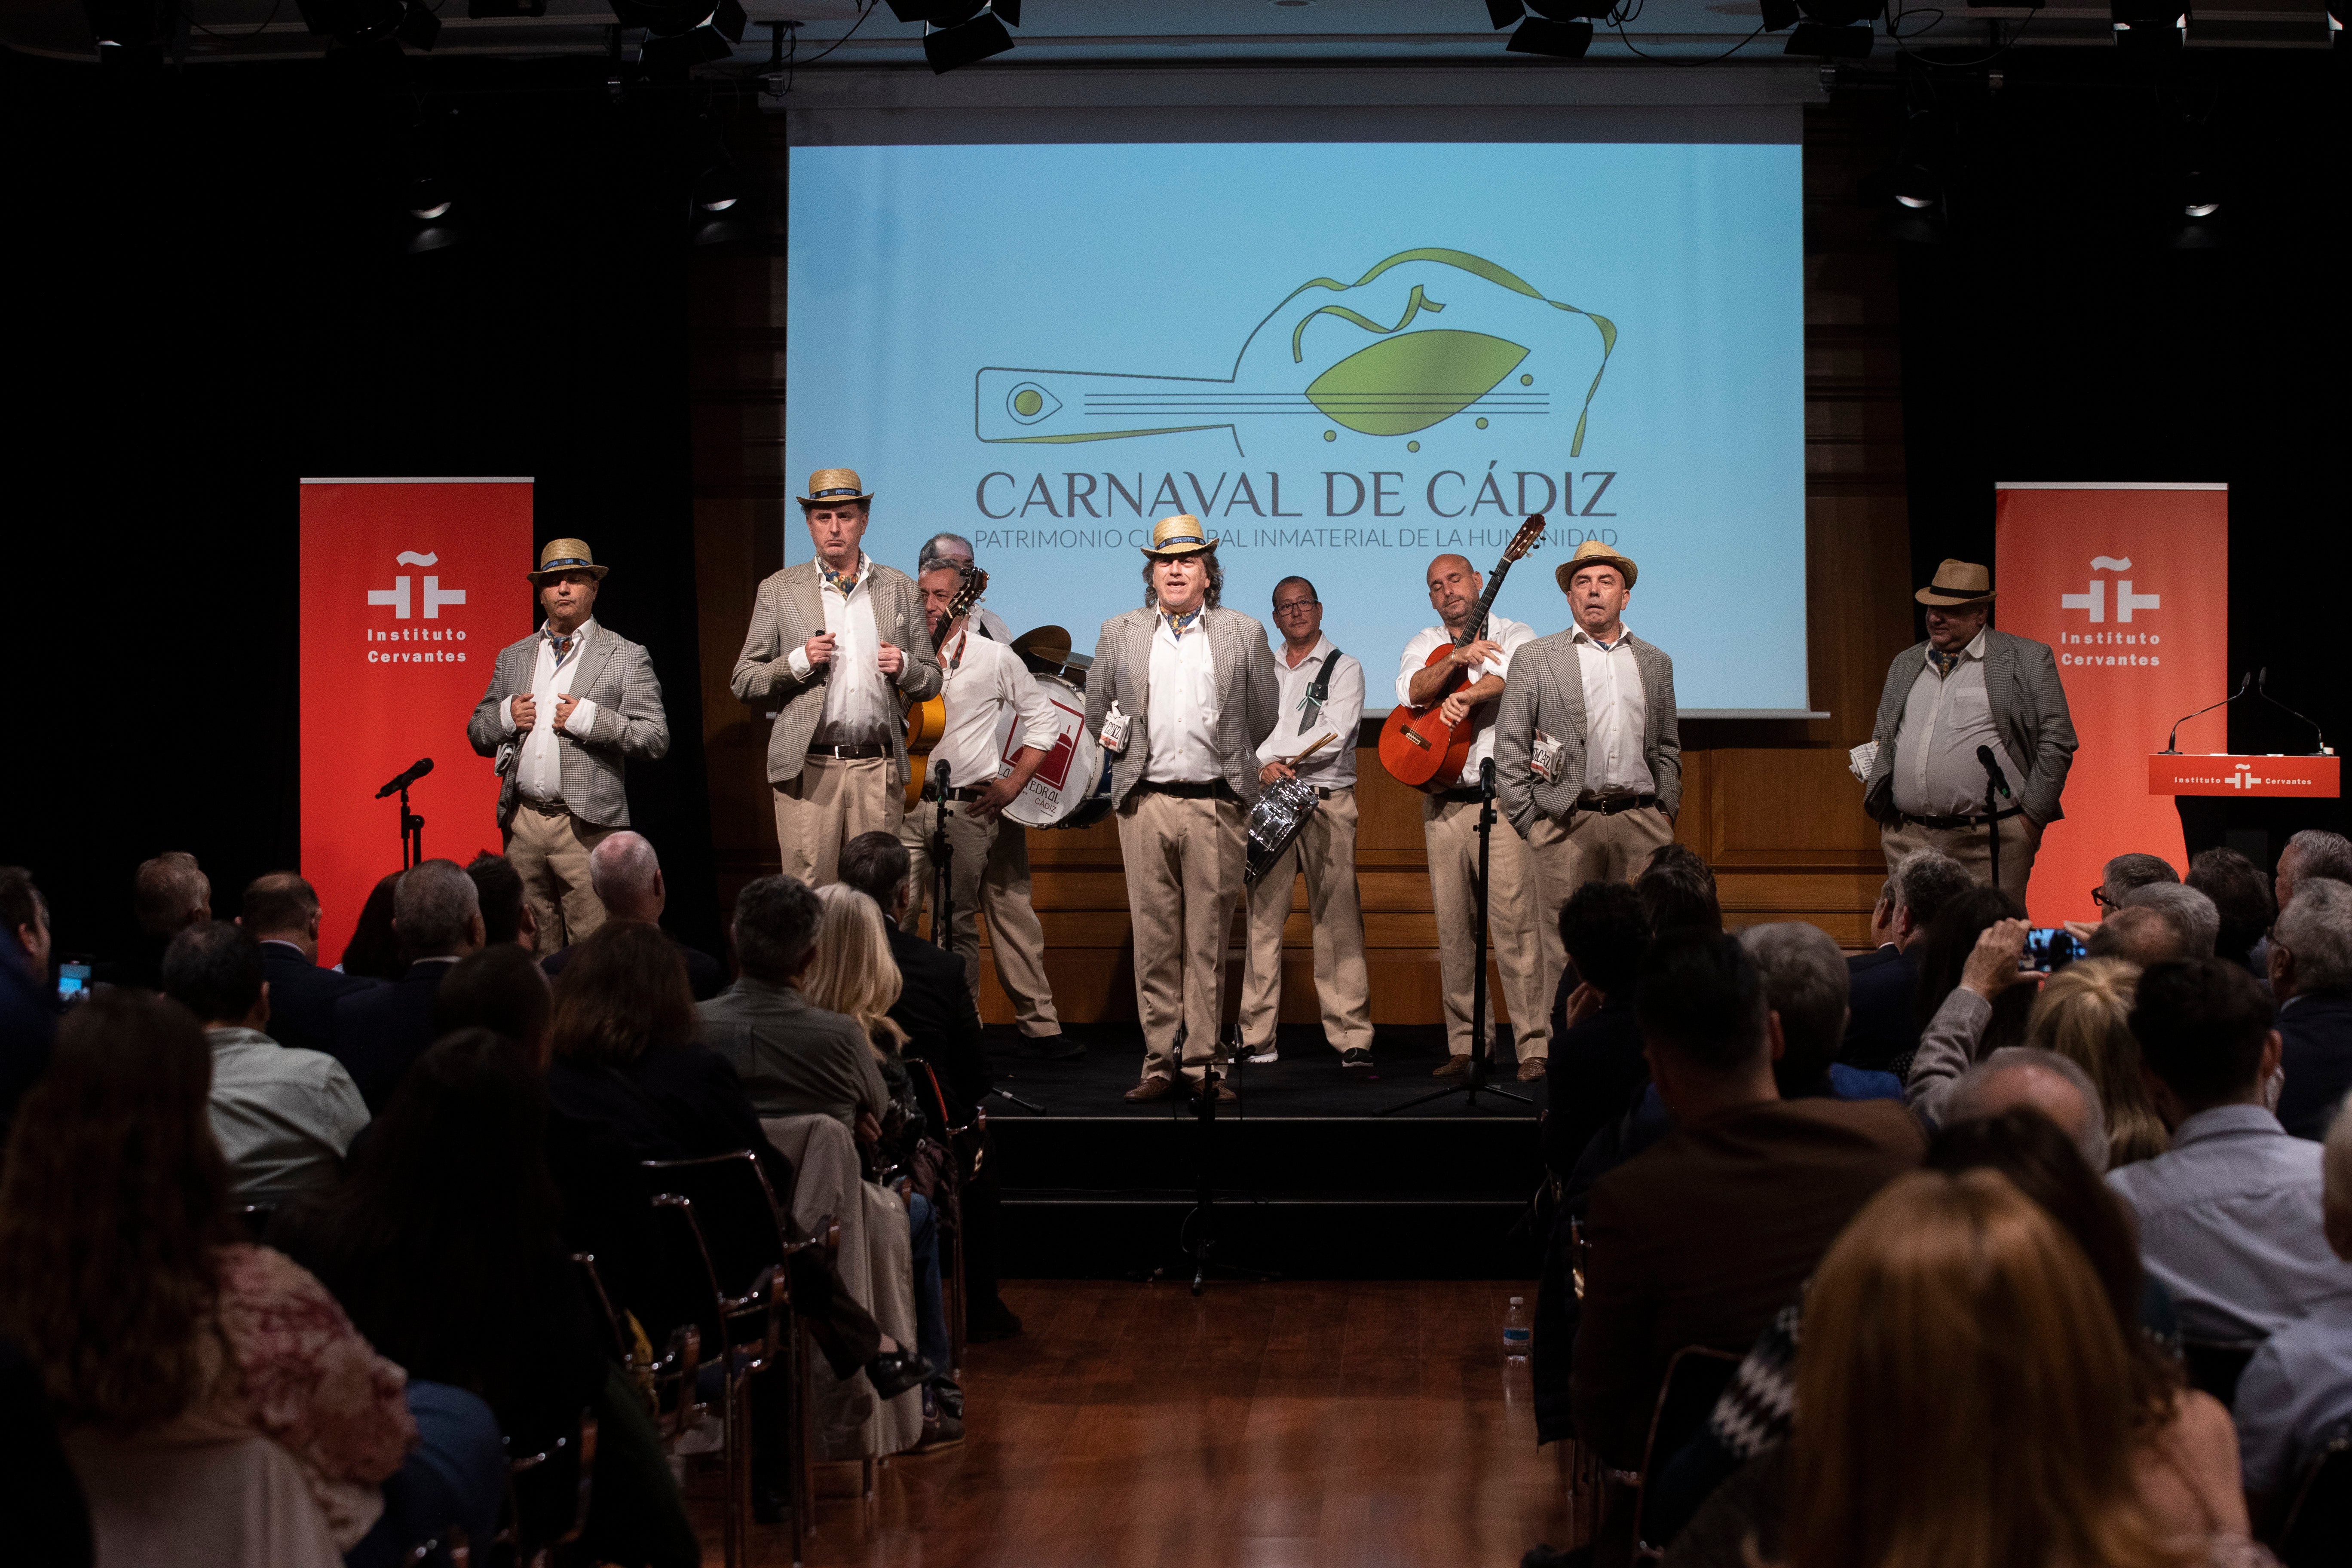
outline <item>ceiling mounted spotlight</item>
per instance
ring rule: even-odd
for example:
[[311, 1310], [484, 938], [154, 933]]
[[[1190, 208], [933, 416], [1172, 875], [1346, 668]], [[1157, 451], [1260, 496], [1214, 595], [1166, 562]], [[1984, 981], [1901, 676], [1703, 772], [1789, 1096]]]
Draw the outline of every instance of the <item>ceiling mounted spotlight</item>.
[[117, 67], [143, 63], [161, 65], [168, 26], [156, 0], [85, 0], [84, 9], [100, 65]]
[[1592, 18], [1605, 18], [1612, 10], [1616, 0], [1486, 0], [1491, 25], [1496, 30], [1515, 27], [1506, 50], [1558, 58], [1578, 58], [1585, 56], [1595, 33]]
[[2117, 47], [2140, 52], [2168, 51], [2181, 47], [2191, 21], [2191, 11], [2187, 0], [2110, 0], [2113, 37]]
[[1795, 0], [1761, 0], [1760, 12], [1763, 29], [1768, 32], [1777, 32], [1793, 26], [1800, 20], [1801, 11]]
[[699, 64], [728, 58], [743, 34], [748, 19], [739, 0], [606, 0], [621, 26], [644, 29], [646, 37], [639, 54], [639, 62], [654, 69], [681, 73]]
[[1815, 21], [1800, 22], [1790, 32], [1784, 54], [1830, 58], [1862, 58], [1871, 55], [1875, 38], [1870, 26], [1832, 26]]
[[421, 50], [430, 50], [437, 39], [441, 23], [436, 13], [420, 0], [296, 0], [309, 32], [328, 37], [346, 48], [385, 47], [400, 42]]
[[926, 26], [922, 42], [925, 58], [935, 74], [943, 74], [1013, 48], [1006, 25], [1020, 26], [1019, 0], [890, 0], [893, 10], [904, 20], [921, 20]]

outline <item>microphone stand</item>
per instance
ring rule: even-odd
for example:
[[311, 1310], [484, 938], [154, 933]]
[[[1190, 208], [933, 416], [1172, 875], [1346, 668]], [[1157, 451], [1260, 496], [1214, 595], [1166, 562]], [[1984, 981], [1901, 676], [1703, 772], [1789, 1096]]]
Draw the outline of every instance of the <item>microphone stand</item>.
[[940, 760], [932, 765], [937, 776], [937, 808], [931, 847], [935, 882], [933, 900], [933, 942], [944, 951], [953, 950], [951, 870], [952, 848], [947, 827], [950, 784], [949, 763]]
[[[2215, 703], [2210, 704], [2176, 721], [2168, 735], [2167, 747], [2162, 754], [2169, 755], [2178, 754], [2177, 744], [2177, 734], [2180, 725], [2216, 709], [2231, 704], [2242, 698], [2254, 684], [2254, 676], [2250, 672], [2242, 679], [2241, 685], [2237, 691]], [[2283, 708], [2284, 704], [2275, 704]]]
[[422, 839], [423, 817], [410, 809], [409, 786], [404, 783], [399, 792], [400, 826], [403, 841], [403, 871], [412, 868], [423, 862]]
[[1999, 828], [1996, 798], [1996, 778], [1988, 767], [1985, 795], [1985, 809], [1990, 844], [1990, 885], [1997, 890], [2000, 886], [2000, 873]]
[[1478, 788], [1480, 803], [1476, 826], [1478, 847], [1475, 926], [1475, 962], [1471, 1028], [1474, 1047], [1469, 1065], [1462, 1082], [1374, 1112], [1383, 1116], [1407, 1110], [1461, 1092], [1475, 1108], [1481, 1093], [1532, 1106], [1533, 1097], [1488, 1086], [1488, 1059], [1491, 1047], [1486, 1036], [1489, 884], [1490, 835], [1496, 821], [1495, 768], [1491, 757], [1481, 762]]
[[2255, 692], [2271, 705], [2311, 726], [2315, 731], [2315, 755], [2332, 755], [2336, 754], [2325, 744], [2324, 732], [2315, 721], [2275, 699], [2270, 698], [2266, 689], [2267, 669], [2264, 666], [2255, 679]]

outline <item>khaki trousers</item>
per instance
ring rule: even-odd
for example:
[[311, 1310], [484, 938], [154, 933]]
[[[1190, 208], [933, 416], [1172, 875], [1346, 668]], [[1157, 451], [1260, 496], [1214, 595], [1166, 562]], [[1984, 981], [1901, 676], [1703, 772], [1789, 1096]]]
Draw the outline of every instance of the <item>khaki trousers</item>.
[[871, 831], [897, 832], [902, 813], [900, 789], [894, 782], [890, 757], [847, 760], [810, 755], [796, 779], [772, 786], [782, 872], [814, 887], [835, 881], [840, 847], [849, 839]]
[[1248, 943], [1240, 1008], [1240, 1037], [1246, 1046], [1261, 1049], [1274, 1041], [1281, 991], [1284, 928], [1291, 910], [1294, 879], [1304, 872], [1312, 930], [1315, 979], [1325, 1037], [1334, 1049], [1371, 1048], [1372, 1037], [1363, 926], [1355, 860], [1358, 813], [1353, 787], [1339, 788], [1318, 805], [1289, 849], [1248, 892]]
[[1238, 804], [1223, 798], [1182, 798], [1139, 788], [1122, 804], [1116, 815], [1130, 913], [1138, 1005], [1147, 1049], [1142, 1077], [1171, 1078], [1175, 1074], [1178, 1028], [1182, 1026], [1182, 1071], [1196, 1082], [1213, 1059], [1221, 1068], [1225, 1056], [1220, 1030], [1225, 951], [1244, 863], [1244, 815]]
[[[1958, 861], [1979, 885], [1990, 885], [1992, 869], [1990, 847], [1986, 828], [1930, 828], [1899, 817], [1895, 826], [1881, 826], [1882, 850], [1890, 873], [1900, 859], [1921, 848], [1933, 848]], [[2043, 831], [2021, 814], [1999, 821], [2000, 839], [1999, 886], [2022, 901]]]
[[[1423, 827], [1438, 937], [1449, 1053], [1465, 1057], [1474, 1050], [1470, 1028], [1475, 972], [1478, 803], [1444, 801], [1431, 795], [1423, 800]], [[1540, 1059], [1548, 1054], [1549, 996], [1542, 989], [1544, 962], [1539, 938], [1534, 928], [1534, 889], [1526, 848], [1516, 831], [1499, 816], [1490, 833], [1489, 946], [1501, 976], [1502, 997], [1513, 1024], [1519, 1060]], [[1491, 1049], [1497, 1010], [1489, 997], [1486, 1047]]]
[[1535, 916], [1544, 956], [1543, 993], [1549, 1005], [1568, 963], [1559, 925], [1560, 913], [1570, 894], [1590, 880], [1636, 882], [1654, 851], [1673, 839], [1674, 826], [1662, 811], [1650, 806], [1608, 814], [1578, 810], [1565, 828], [1548, 816], [1538, 816], [1526, 840], [1535, 880]]
[[[1032, 904], [1024, 827], [999, 817], [978, 821], [966, 814], [961, 804], [951, 802], [947, 818], [951, 849], [952, 947], [965, 963], [968, 984], [977, 1006], [980, 977], [978, 914], [985, 913], [999, 981], [1014, 1007], [1021, 1032], [1030, 1037], [1057, 1036], [1061, 1031], [1044, 963], [1044, 936]], [[936, 869], [929, 856], [937, 804], [924, 801], [898, 825], [898, 837], [909, 854], [910, 900], [901, 925], [910, 932], [936, 886]]]
[[590, 851], [614, 829], [595, 826], [566, 812], [548, 815], [520, 802], [505, 835], [505, 854], [521, 878], [525, 897], [537, 921], [537, 952], [544, 957], [587, 938], [605, 921], [606, 910], [590, 885]]

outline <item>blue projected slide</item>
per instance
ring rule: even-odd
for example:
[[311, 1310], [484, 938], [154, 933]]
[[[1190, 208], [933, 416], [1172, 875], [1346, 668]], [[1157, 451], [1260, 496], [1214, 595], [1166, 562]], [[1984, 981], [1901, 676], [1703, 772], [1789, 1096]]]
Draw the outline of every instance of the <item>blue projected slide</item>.
[[1487, 572], [1526, 512], [1550, 521], [1545, 548], [1516, 568], [1496, 608], [1546, 633], [1568, 624], [1551, 569], [1583, 537], [1609, 542], [1641, 569], [1626, 624], [1672, 654], [1685, 710], [1802, 710], [1806, 706], [1801, 153], [1795, 144], [1264, 144], [802, 146], [792, 151], [786, 473], [854, 466], [877, 494], [868, 552], [905, 570], [929, 531], [966, 533], [992, 578], [987, 604], [1016, 629], [1057, 623], [1090, 650], [1102, 619], [1141, 603], [1139, 545], [1159, 516], [1193, 512], [1220, 535], [1225, 604], [1270, 623], [1270, 590], [1286, 574], [1307, 575], [1326, 606], [1325, 631], [1368, 667], [1371, 709], [1385, 709], [1402, 644], [1433, 618], [1421, 583], [1432, 555], [1456, 550]]

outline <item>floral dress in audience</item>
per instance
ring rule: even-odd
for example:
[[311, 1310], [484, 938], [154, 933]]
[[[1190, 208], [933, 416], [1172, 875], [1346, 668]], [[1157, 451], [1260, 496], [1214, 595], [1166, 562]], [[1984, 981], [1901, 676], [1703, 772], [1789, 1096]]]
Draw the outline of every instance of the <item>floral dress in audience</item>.
[[274, 1249], [236, 1244], [220, 1250], [217, 1338], [202, 1339], [208, 1357], [226, 1352], [226, 1363], [211, 1381], [212, 1390], [154, 1435], [163, 1441], [213, 1442], [256, 1432], [273, 1440], [297, 1459], [339, 1545], [347, 1549], [365, 1534], [383, 1510], [380, 1484], [398, 1470], [418, 1436], [405, 1403], [404, 1370], [379, 1356], [354, 1330], [336, 1300], [312, 1275]]

